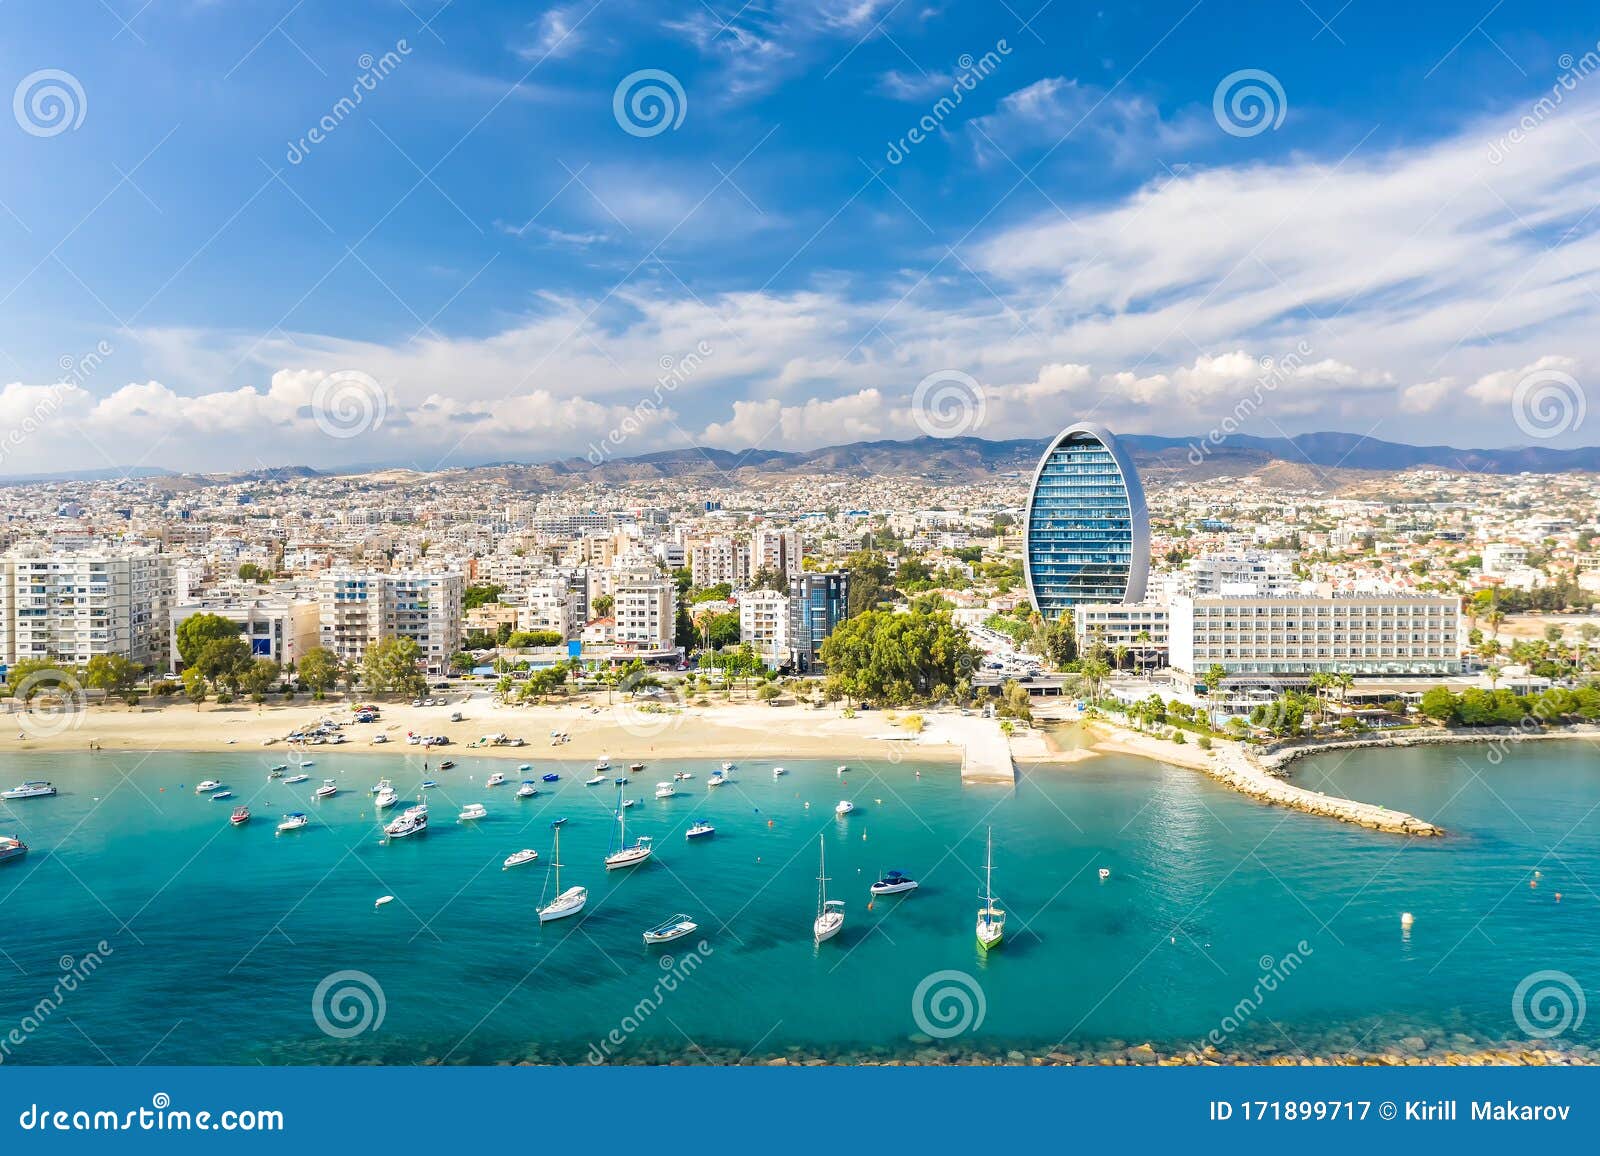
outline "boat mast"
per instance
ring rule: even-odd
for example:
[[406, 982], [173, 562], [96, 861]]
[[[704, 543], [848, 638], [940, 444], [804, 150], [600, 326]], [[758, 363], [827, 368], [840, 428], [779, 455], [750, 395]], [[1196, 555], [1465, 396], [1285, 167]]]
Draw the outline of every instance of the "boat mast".
[[827, 878], [825, 874], [825, 844], [824, 837], [819, 834], [819, 891], [818, 914], [819, 919], [826, 911], [826, 884]]
[[616, 850], [620, 851], [626, 847], [625, 824], [625, 809], [623, 805], [623, 779], [620, 778], [616, 780], [618, 788], [617, 803], [616, 811], [619, 823], [617, 836], [618, 840]]
[[994, 901], [992, 891], [992, 827], [989, 827], [987, 837], [986, 862], [986, 889], [984, 918], [987, 923], [993, 910]]
[[561, 866], [559, 859], [559, 834], [560, 828], [558, 826], [554, 828], [554, 835], [555, 841], [553, 855], [553, 863], [555, 883], [555, 889], [557, 897], [561, 894], [559, 873]]

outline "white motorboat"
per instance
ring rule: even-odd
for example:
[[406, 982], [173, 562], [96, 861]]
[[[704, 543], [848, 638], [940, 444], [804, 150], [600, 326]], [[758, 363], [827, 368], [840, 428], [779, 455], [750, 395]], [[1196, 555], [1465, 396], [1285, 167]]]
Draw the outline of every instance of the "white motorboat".
[[329, 798], [337, 794], [338, 788], [336, 782], [330, 779], [325, 779], [322, 785], [314, 791], [314, 799], [319, 800]]
[[850, 814], [855, 809], [855, 805], [849, 800], [841, 800], [836, 804], [835, 811], [836, 815], [841, 817]]
[[538, 789], [532, 781], [528, 780], [524, 780], [521, 784], [516, 792], [516, 798], [532, 798], [538, 794]]
[[309, 775], [303, 774], [297, 774], [287, 777], [282, 780], [285, 785], [291, 785], [305, 782], [309, 780]]
[[537, 860], [538, 852], [533, 849], [522, 849], [509, 856], [504, 860], [503, 869], [507, 869], [528, 864]]
[[288, 764], [281, 764], [273, 767], [268, 771], [268, 779], [277, 779], [282, 778], [284, 774], [288, 769]]
[[598, 772], [586, 781], [586, 786], [591, 786], [598, 785], [606, 781], [607, 776], [603, 773]]
[[720, 772], [716, 772], [711, 775], [707, 781], [708, 788], [721, 786], [730, 781]]
[[490, 775], [485, 784], [486, 787], [492, 787], [504, 784], [506, 781], [506, 776], [501, 772], [496, 771]]
[[976, 926], [977, 944], [986, 952], [1002, 942], [1006, 912], [996, 906], [992, 883], [992, 826], [988, 831], [986, 856], [984, 905], [979, 910]]
[[841, 764], [836, 769], [836, 774], [841, 776], [849, 770], [848, 765]]
[[643, 933], [643, 941], [647, 945], [669, 942], [695, 932], [699, 927], [688, 915], [680, 913]]
[[787, 773], [785, 768], [780, 766], [778, 767], [774, 767], [772, 773], [774, 778], [778, 778]]
[[630, 798], [624, 800], [622, 804], [623, 809], [630, 809], [637, 805], [637, 800]]
[[734, 770], [736, 765], [730, 761], [724, 761], [721, 766], [721, 769], [725, 774]]
[[532, 764], [524, 763], [519, 765], [517, 769], [519, 773], [528, 773], [532, 771]]
[[918, 888], [918, 882], [900, 871], [892, 870], [870, 886], [868, 891], [875, 896], [897, 894], [908, 892]]
[[386, 789], [393, 789], [392, 779], [384, 778], [379, 780], [377, 784], [370, 789], [370, 793], [374, 795], [379, 795]]
[[691, 771], [676, 772], [673, 778], [677, 781], [685, 781], [695, 779], [695, 774]]
[[0, 835], [0, 863], [19, 860], [27, 854], [29, 848], [21, 840], [11, 836]]
[[196, 785], [195, 790], [197, 794], [209, 793], [218, 789], [223, 785], [220, 781], [209, 779], [205, 779]]
[[595, 768], [596, 773], [604, 774], [610, 771], [611, 764], [608, 756], [602, 756], [596, 761]]
[[675, 796], [677, 792], [671, 782], [664, 781], [656, 783], [655, 797], [658, 799], [667, 799]]
[[425, 803], [407, 808], [384, 828], [386, 835], [390, 838], [402, 838], [426, 832], [428, 824], [428, 809]]
[[626, 839], [625, 811], [633, 801], [621, 799], [623, 779], [617, 781], [619, 804], [616, 811], [617, 821], [616, 839], [612, 851], [603, 859], [606, 870], [634, 867], [650, 859], [653, 852], [651, 837], [645, 836], [638, 837], [632, 846], [628, 845]]
[[399, 797], [396, 791], [390, 786], [385, 786], [379, 792], [374, 801], [375, 807], [379, 810], [384, 810], [396, 805]]
[[458, 822], [476, 820], [486, 817], [487, 811], [483, 805], [478, 803], [470, 803], [463, 807], [458, 816]]
[[297, 812], [284, 815], [275, 830], [280, 834], [302, 828], [309, 824], [309, 817], [304, 813]]
[[210, 797], [213, 801], [221, 801], [233, 798], [233, 793], [230, 789], [223, 788], [213, 793]]
[[554, 889], [557, 895], [551, 903], [538, 909], [537, 913], [540, 924], [576, 915], [583, 910], [588, 896], [587, 889], [581, 886], [574, 886], [562, 891], [560, 885], [559, 839], [560, 829], [559, 824], [555, 829], [555, 842], [552, 865], [554, 873]]
[[819, 887], [817, 912], [814, 922], [814, 943], [819, 944], [836, 936], [842, 928], [844, 920], [844, 902], [836, 900], [829, 900], [826, 895], [825, 852], [825, 839], [819, 835]]
[[27, 781], [17, 786], [0, 792], [0, 799], [15, 800], [37, 797], [55, 796], [58, 792], [51, 782], [45, 781]]

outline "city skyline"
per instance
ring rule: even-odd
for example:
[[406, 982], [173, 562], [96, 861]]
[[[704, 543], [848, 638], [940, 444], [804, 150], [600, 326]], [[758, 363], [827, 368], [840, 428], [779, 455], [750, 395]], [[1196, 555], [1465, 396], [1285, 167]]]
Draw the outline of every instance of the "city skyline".
[[0, 54], [15, 113], [1, 134], [0, 429], [25, 431], [0, 461], [0, 475], [152, 464], [182, 470], [399, 462], [424, 468], [489, 460], [545, 460], [620, 438], [623, 456], [692, 445], [789, 450], [930, 432], [1014, 438], [1083, 418], [1129, 433], [1191, 435], [1227, 427], [1264, 437], [1320, 430], [1481, 446], [1594, 444], [1586, 418], [1594, 366], [1596, 46], [1577, 13], [1466, 13], [1435, 4], [1398, 14], [1264, 7], [1224, 28], [1184, 3], [1133, 15], [963, 6], [907, 11], [885, 2], [653, 8], [620, 0], [539, 9], [354, 6], [338, 15], [253, 4], [129, 12], [72, 3], [30, 13], [26, 32]]

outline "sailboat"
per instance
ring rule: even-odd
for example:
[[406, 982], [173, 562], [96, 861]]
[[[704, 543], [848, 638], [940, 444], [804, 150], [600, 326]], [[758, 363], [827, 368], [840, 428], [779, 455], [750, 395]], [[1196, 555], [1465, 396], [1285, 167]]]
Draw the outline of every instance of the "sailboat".
[[652, 840], [649, 836], [640, 836], [631, 847], [626, 844], [625, 823], [625, 806], [622, 799], [622, 787], [625, 780], [619, 777], [616, 781], [618, 788], [618, 803], [616, 811], [618, 822], [617, 842], [613, 851], [605, 857], [604, 864], [607, 870], [633, 867], [648, 860], [653, 853]]
[[574, 915], [583, 910], [587, 900], [587, 889], [580, 886], [571, 887], [564, 891], [560, 890], [560, 876], [559, 841], [560, 828], [558, 824], [554, 826], [555, 836], [555, 844], [553, 854], [554, 886], [557, 893], [555, 899], [549, 904], [537, 910], [540, 924]]
[[979, 910], [976, 926], [977, 944], [986, 951], [998, 946], [1003, 938], [1005, 918], [1005, 912], [995, 906], [992, 882], [992, 826], [988, 832], [985, 874], [985, 905]]
[[817, 914], [814, 923], [814, 943], [819, 944], [834, 937], [843, 928], [845, 904], [841, 901], [827, 899], [826, 888], [827, 877], [825, 873], [825, 843], [823, 837], [819, 835], [819, 886]]

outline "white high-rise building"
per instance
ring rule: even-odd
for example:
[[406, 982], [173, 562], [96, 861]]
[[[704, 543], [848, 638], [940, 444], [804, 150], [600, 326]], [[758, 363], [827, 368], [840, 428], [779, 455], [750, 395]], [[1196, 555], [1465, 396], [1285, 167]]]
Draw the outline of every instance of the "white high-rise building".
[[789, 661], [789, 597], [786, 593], [765, 589], [743, 591], [739, 596], [740, 640], [748, 643], [769, 668], [775, 669]]
[[566, 576], [537, 578], [527, 585], [525, 604], [517, 608], [516, 626], [519, 631], [551, 631], [559, 633], [564, 640], [574, 637], [579, 626], [579, 592]]
[[673, 647], [676, 621], [676, 585], [669, 576], [642, 570], [618, 576], [613, 586], [613, 626], [612, 639], [615, 644], [645, 650], [665, 650]]
[[18, 547], [0, 561], [0, 654], [8, 665], [25, 660], [48, 659], [81, 666], [97, 655], [119, 654], [157, 672], [169, 668], [168, 622], [172, 582], [168, 556], [149, 552], [108, 549], [65, 552]]
[[465, 588], [464, 577], [460, 572], [384, 572], [342, 568], [324, 572], [319, 579], [320, 643], [346, 662], [360, 661], [371, 644], [394, 638], [408, 638], [416, 642], [428, 673], [443, 673], [463, 637], [462, 606]]
[[1233, 593], [1251, 593], [1269, 595], [1291, 592], [1297, 584], [1292, 571], [1292, 556], [1286, 552], [1251, 553], [1243, 556], [1203, 556], [1192, 559], [1186, 572], [1192, 583], [1192, 592], [1198, 596]]
[[752, 571], [765, 569], [784, 574], [798, 573], [802, 569], [803, 549], [799, 532], [793, 528], [763, 528], [757, 530], [753, 538], [750, 563]]
[[745, 541], [722, 536], [693, 542], [688, 550], [692, 582], [698, 588], [726, 583], [736, 589], [749, 581], [751, 570], [750, 548]]

